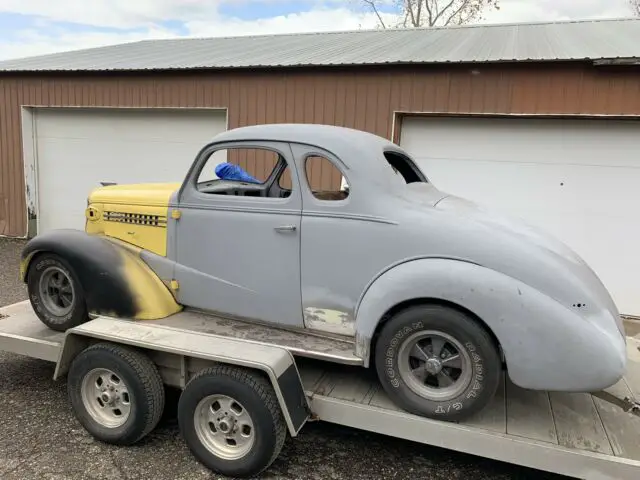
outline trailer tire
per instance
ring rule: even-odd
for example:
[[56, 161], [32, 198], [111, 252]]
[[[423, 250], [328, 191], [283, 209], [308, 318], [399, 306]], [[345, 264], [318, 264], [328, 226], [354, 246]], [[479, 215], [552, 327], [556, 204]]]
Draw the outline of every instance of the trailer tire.
[[469, 417], [480, 411], [490, 402], [498, 388], [502, 366], [498, 348], [492, 337], [475, 319], [459, 310], [439, 305], [418, 305], [402, 310], [383, 325], [375, 349], [375, 362], [377, 373], [383, 387], [393, 402], [410, 413], [444, 421], [458, 421]]
[[248, 477], [257, 475], [269, 467], [280, 453], [286, 438], [286, 424], [273, 387], [263, 375], [250, 369], [224, 365], [220, 365], [202, 371], [189, 381], [179, 400], [178, 409], [178, 420], [181, 433], [192, 454], [206, 467], [221, 474], [233, 477]]
[[131, 445], [142, 439], [156, 427], [164, 411], [165, 395], [163, 381], [155, 365], [147, 356], [133, 349], [109, 343], [98, 343], [84, 350], [72, 362], [67, 378], [68, 392], [75, 416], [84, 428], [93, 436], [102, 442], [119, 445]]
[[71, 328], [86, 322], [89, 318], [83, 289], [77, 276], [71, 267], [61, 256], [51, 253], [43, 253], [36, 256], [32, 261], [28, 271], [27, 284], [29, 299], [33, 309], [40, 320], [48, 327], [54, 330], [63, 332]]

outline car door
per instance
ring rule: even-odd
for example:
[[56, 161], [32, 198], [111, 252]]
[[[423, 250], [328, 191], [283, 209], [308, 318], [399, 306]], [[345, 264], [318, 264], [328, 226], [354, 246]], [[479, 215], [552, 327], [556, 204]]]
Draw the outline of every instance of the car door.
[[355, 335], [355, 310], [359, 298], [368, 283], [379, 270], [385, 259], [379, 258], [371, 247], [377, 236], [388, 234], [388, 225], [364, 214], [367, 208], [358, 192], [358, 184], [348, 177], [348, 170], [339, 159], [326, 150], [305, 145], [292, 144], [302, 193], [303, 205], [301, 228], [301, 278], [303, 314], [306, 329], [349, 336]]
[[[180, 216], [177, 222], [175, 245], [176, 259], [176, 278], [179, 282], [178, 299], [184, 305], [232, 316], [297, 327], [303, 327], [300, 286], [300, 244], [301, 196], [290, 145], [278, 142], [235, 142], [218, 145], [202, 151], [182, 188], [178, 199]], [[251, 164], [256, 172], [256, 182], [219, 180], [214, 173], [216, 165], [227, 161], [236, 165]]]

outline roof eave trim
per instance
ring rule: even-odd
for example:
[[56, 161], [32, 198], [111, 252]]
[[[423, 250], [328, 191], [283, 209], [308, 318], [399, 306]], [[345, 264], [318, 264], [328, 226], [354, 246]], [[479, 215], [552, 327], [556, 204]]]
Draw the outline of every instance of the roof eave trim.
[[636, 66], [640, 65], [640, 57], [617, 57], [613, 58], [609, 58], [596, 59], [592, 62], [596, 66]]
[[444, 61], [424, 61], [371, 62], [349, 63], [337, 63], [319, 64], [311, 63], [268, 65], [264, 64], [231, 66], [200, 66], [176, 67], [116, 68], [98, 68], [84, 69], [64, 68], [0, 69], [0, 73], [107, 73], [114, 72], [130, 73], [157, 72], [209, 71], [241, 70], [258, 69], [319, 68], [361, 67], [410, 66], [484, 65], [505, 64], [557, 63], [592, 62], [596, 65], [603, 64], [610, 64], [615, 61], [634, 60], [639, 63], [638, 57], [631, 57], [627, 59], [594, 59], [586, 57], [584, 58], [547, 58], [476, 60]]

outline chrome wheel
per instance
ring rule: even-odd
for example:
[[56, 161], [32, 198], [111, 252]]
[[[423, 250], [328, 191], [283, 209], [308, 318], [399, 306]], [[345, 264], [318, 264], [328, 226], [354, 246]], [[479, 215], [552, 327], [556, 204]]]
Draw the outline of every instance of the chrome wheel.
[[454, 398], [461, 394], [470, 384], [472, 376], [472, 362], [469, 354], [459, 341], [446, 333], [435, 331], [424, 331], [413, 334], [404, 341], [399, 350], [398, 361], [398, 367], [401, 378], [413, 392], [427, 399], [437, 401], [446, 401]]
[[82, 401], [89, 415], [98, 423], [108, 428], [115, 428], [124, 424], [129, 417], [131, 409], [131, 401], [128, 388], [121, 378], [110, 370], [101, 368], [90, 370], [84, 377], [81, 386], [81, 395]]
[[194, 425], [196, 434], [201, 442], [213, 455], [226, 460], [236, 460], [247, 455], [253, 446], [255, 439], [253, 421], [246, 409], [234, 399], [225, 395], [210, 395], [200, 401], [194, 411]]
[[74, 288], [71, 280], [66, 272], [57, 266], [50, 266], [41, 274], [39, 285], [39, 291], [42, 302], [47, 310], [57, 317], [62, 317], [70, 313], [73, 307], [75, 296]]

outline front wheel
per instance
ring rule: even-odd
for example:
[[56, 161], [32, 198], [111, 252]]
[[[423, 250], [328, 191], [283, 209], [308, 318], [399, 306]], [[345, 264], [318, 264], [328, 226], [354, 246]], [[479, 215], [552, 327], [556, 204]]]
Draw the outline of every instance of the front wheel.
[[376, 345], [375, 356], [376, 370], [383, 387], [393, 402], [410, 413], [446, 421], [458, 421], [468, 417], [483, 409], [492, 399], [498, 387], [501, 375], [501, 364], [499, 352], [491, 336], [473, 318], [459, 311], [439, 305], [420, 305], [403, 310], [392, 318], [383, 326]]
[[27, 284], [30, 302], [34, 311], [40, 320], [51, 329], [58, 331], [63, 331], [81, 324], [88, 320], [86, 303], [83, 290], [77, 277], [70, 266], [63, 258], [55, 254], [48, 253], [39, 255], [33, 259], [28, 273]]

